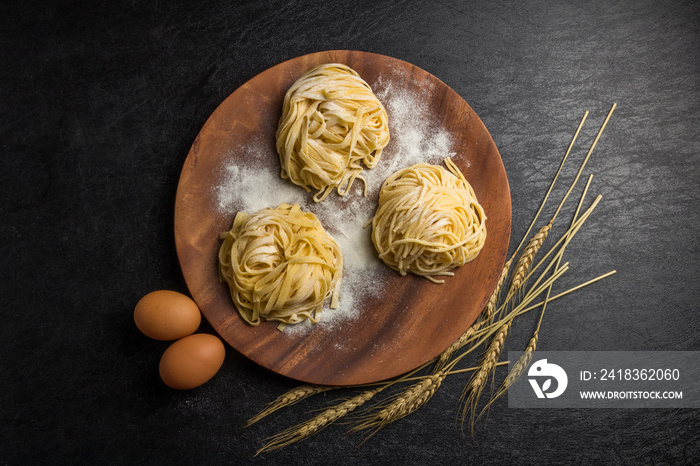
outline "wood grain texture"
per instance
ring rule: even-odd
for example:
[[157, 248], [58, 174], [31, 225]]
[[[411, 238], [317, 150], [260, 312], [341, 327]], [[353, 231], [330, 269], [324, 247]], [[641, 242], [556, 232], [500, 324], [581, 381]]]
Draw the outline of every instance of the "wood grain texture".
[[[476, 318], [495, 286], [504, 263], [510, 238], [511, 204], [508, 180], [498, 150], [484, 125], [468, 104], [443, 82], [425, 71], [406, 62], [380, 55], [354, 51], [329, 51], [302, 56], [270, 68], [243, 85], [227, 98], [209, 118], [194, 142], [183, 167], [177, 193], [175, 212], [175, 237], [178, 256], [187, 285], [203, 314], [224, 340], [245, 356], [277, 373], [305, 382], [333, 385], [349, 385], [379, 381], [404, 373], [435, 357], [455, 340]], [[360, 318], [338, 330], [331, 326], [317, 326], [312, 332], [283, 336], [272, 322], [252, 328], [241, 319], [232, 302], [225, 284], [218, 282], [217, 257], [220, 232], [228, 230], [235, 212], [223, 214], [218, 211], [211, 186], [228, 157], [243, 157], [234, 150], [261, 136], [270, 142], [270, 170], [279, 171], [279, 163], [274, 147], [274, 135], [286, 90], [303, 72], [316, 65], [330, 62], [344, 63], [353, 68], [371, 85], [381, 79], [391, 79], [395, 85], [411, 88], [417, 92], [430, 87], [426, 103], [453, 140], [457, 156], [453, 159], [470, 181], [486, 213], [488, 234], [485, 246], [477, 259], [461, 268], [443, 285], [435, 285], [419, 277], [392, 275], [383, 297], [363, 300]]]

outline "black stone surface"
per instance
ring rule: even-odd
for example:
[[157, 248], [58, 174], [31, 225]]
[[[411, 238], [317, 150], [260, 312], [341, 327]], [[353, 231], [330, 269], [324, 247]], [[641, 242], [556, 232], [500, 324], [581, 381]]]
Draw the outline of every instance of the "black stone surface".
[[[157, 362], [167, 345], [141, 336], [131, 318], [138, 298], [157, 288], [188, 292], [179, 269], [173, 238], [174, 200], [180, 169], [201, 126], [221, 101], [250, 78], [281, 61], [319, 50], [348, 49], [376, 52], [408, 61], [436, 75], [459, 93], [478, 112], [498, 145], [509, 177], [514, 212], [512, 249], [517, 245], [538, 206], [584, 110], [591, 111], [576, 157], [580, 160], [613, 101], [619, 105], [584, 174], [595, 173], [590, 192], [603, 194], [603, 202], [567, 254], [573, 268], [561, 288], [616, 268], [617, 275], [552, 305], [544, 317], [539, 348], [545, 350], [699, 350], [700, 106], [700, 7], [693, 1], [492, 2], [428, 1], [396, 2], [296, 2], [276, 1], [128, 2], [98, 1], [4, 2], [0, 23], [1, 264], [0, 271], [0, 464], [258, 464], [691, 464], [700, 462], [700, 412], [690, 409], [510, 410], [504, 397], [477, 426], [474, 439], [462, 439], [455, 425], [458, 401], [465, 378], [451, 376], [425, 407], [361, 444], [362, 436], [345, 436], [346, 426], [334, 425], [304, 442], [255, 457], [265, 438], [306, 418], [307, 413], [346, 395], [336, 392], [300, 404], [245, 430], [241, 427], [248, 418], [296, 383], [265, 371], [229, 349], [222, 371], [205, 386], [188, 392], [172, 392], [158, 379]], [[515, 322], [505, 350], [522, 350], [535, 327], [535, 314]], [[577, 164], [571, 164], [563, 176], [570, 181]]]

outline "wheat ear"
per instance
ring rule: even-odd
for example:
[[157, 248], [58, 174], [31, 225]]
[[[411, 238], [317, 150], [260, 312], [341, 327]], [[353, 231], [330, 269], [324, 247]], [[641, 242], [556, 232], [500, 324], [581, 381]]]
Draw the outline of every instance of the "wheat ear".
[[454, 353], [471, 341], [474, 337], [476, 333], [482, 326], [491, 324], [496, 312], [498, 300], [502, 287], [506, 280], [512, 262], [512, 258], [506, 262], [499, 278], [499, 280], [489, 300], [480, 315], [478, 320], [471, 326], [449, 347], [439, 356], [434, 369], [434, 373], [437, 373], [444, 368], [447, 363]]
[[516, 362], [504, 381], [504, 386], [506, 390], [513, 385], [527, 368], [533, 356], [533, 354], [536, 349], [539, 337], [539, 325], [537, 329], [534, 333], [523, 353]]
[[278, 410], [296, 403], [304, 399], [314, 395], [338, 388], [333, 386], [311, 385], [303, 385], [288, 391], [269, 404], [266, 408], [248, 420], [244, 427], [248, 427]]
[[526, 348], [511, 369], [496, 393], [489, 401], [482, 410], [477, 419], [481, 417], [496, 400], [510, 389], [512, 386], [520, 377], [528, 367], [536, 349], [539, 336], [539, 325], [536, 331], [535, 331]]
[[483, 320], [488, 324], [492, 323], [495, 316], [499, 297], [501, 292], [501, 290], [506, 281], [513, 259], [513, 257], [506, 262], [499, 278], [497, 285], [484, 310], [482, 313]]
[[374, 429], [372, 433], [365, 439], [365, 441], [379, 430], [387, 425], [403, 418], [413, 413], [426, 404], [440, 387], [442, 382], [447, 375], [447, 371], [442, 371], [425, 377], [399, 394], [383, 402], [378, 410], [362, 418], [358, 424], [351, 429], [351, 433], [367, 429]]
[[467, 411], [471, 411], [470, 420], [472, 436], [473, 434], [475, 418], [474, 414], [476, 406], [486, 384], [488, 379], [495, 368], [504, 345], [505, 339], [509, 330], [512, 320], [509, 321], [502, 325], [495, 335], [487, 350], [482, 362], [476, 372], [472, 377], [465, 388], [462, 395], [463, 403], [461, 410], [462, 423], [466, 419]]
[[273, 450], [278, 449], [306, 438], [318, 432], [330, 424], [345, 416], [348, 413], [359, 407], [369, 400], [383, 388], [368, 390], [333, 407], [327, 409], [317, 416], [298, 425], [292, 427], [268, 439], [268, 441], [256, 454]]
[[552, 223], [550, 222], [539, 230], [528, 242], [523, 252], [519, 258], [514, 269], [509, 286], [505, 301], [508, 302], [523, 286], [535, 256], [543, 244], [551, 229]]

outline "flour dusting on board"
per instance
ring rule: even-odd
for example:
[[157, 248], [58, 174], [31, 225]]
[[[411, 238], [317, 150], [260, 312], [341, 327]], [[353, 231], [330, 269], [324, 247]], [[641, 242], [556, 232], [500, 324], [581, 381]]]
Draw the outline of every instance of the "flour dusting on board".
[[[400, 88], [396, 81], [380, 77], [377, 82], [370, 85], [387, 110], [391, 140], [384, 150], [376, 167], [372, 170], [364, 169], [363, 174], [367, 181], [367, 196], [362, 196], [363, 182], [357, 181], [348, 195], [342, 197], [333, 192], [324, 202], [316, 203], [312, 201], [312, 194], [280, 177], [279, 159], [270, 140], [263, 137], [238, 150], [221, 169], [220, 179], [214, 189], [219, 212], [226, 214], [232, 219], [240, 209], [251, 214], [268, 207], [275, 207], [283, 203], [298, 204], [305, 210], [313, 212], [341, 247], [344, 264], [341, 291], [338, 309], [325, 308], [318, 325], [342, 327], [343, 322], [353, 320], [367, 310], [363, 308], [366, 299], [379, 296], [384, 290], [388, 278], [396, 273], [381, 262], [371, 241], [371, 227], [362, 228], [374, 214], [379, 191], [384, 180], [398, 170], [422, 162], [441, 165], [444, 158], [455, 156], [451, 135], [442, 127], [434, 125], [437, 119], [425, 103], [429, 99], [432, 89], [428, 88], [420, 95]], [[309, 331], [314, 326], [308, 322], [290, 326], [284, 330], [284, 334]]]

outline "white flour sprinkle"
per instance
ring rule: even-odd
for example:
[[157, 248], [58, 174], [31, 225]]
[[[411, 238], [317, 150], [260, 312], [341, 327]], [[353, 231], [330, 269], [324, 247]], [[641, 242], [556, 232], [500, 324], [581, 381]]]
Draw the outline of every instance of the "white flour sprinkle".
[[[264, 144], [256, 143], [246, 148], [240, 159], [231, 159], [230, 163], [222, 169], [222, 182], [216, 188], [219, 212], [232, 213], [242, 210], [251, 214], [268, 207], [275, 207], [283, 203], [305, 205], [308, 201], [306, 192], [301, 188], [283, 180], [280, 176], [277, 167], [269, 168], [271, 156], [276, 155], [268, 153]], [[240, 160], [250, 162], [244, 166]]]
[[[432, 89], [423, 89], [420, 95], [400, 87], [394, 82], [385, 83], [381, 78], [372, 87], [387, 111], [391, 138], [375, 169], [362, 171], [367, 183], [367, 197], [362, 196], [363, 182], [357, 179], [348, 196], [340, 197], [334, 193], [321, 203], [312, 202], [312, 194], [280, 177], [279, 159], [271, 144], [259, 139], [240, 150], [221, 169], [221, 176], [214, 188], [219, 211], [232, 219], [239, 210], [251, 213], [284, 203], [301, 205], [303, 209], [315, 213], [325, 228], [339, 244], [343, 253], [344, 268], [338, 309], [324, 309], [319, 325], [341, 325], [345, 321], [356, 319], [363, 311], [365, 299], [378, 296], [384, 289], [388, 277], [395, 273], [380, 261], [371, 241], [371, 226], [363, 230], [363, 225], [373, 216], [379, 191], [384, 180], [397, 170], [422, 162], [440, 165], [444, 158], [454, 156], [452, 139], [445, 129], [434, 125], [436, 118], [424, 103], [429, 99]], [[298, 331], [309, 331], [313, 326], [307, 322], [287, 327], [284, 333], [291, 335]]]

